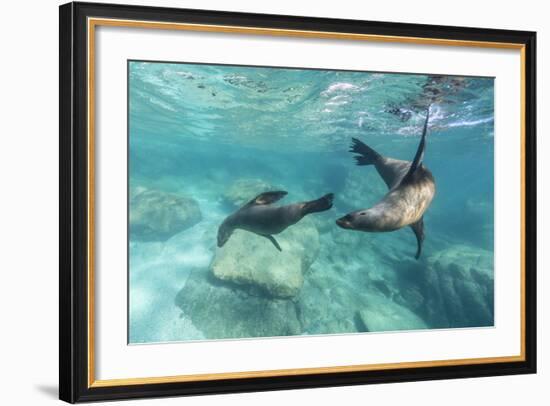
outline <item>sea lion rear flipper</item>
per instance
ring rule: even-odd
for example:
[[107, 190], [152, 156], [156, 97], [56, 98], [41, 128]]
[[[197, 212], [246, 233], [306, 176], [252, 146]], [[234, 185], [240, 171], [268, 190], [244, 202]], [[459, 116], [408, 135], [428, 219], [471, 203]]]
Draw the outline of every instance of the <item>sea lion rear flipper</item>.
[[308, 214], [313, 213], [325, 211], [330, 209], [333, 205], [334, 193], [329, 193], [316, 200], [311, 201], [303, 203], [302, 213], [304, 216]]
[[285, 191], [271, 191], [262, 193], [257, 196], [246, 204], [245, 206], [256, 205], [267, 205], [275, 202], [283, 198], [283, 197], [289, 193]]
[[415, 223], [411, 224], [410, 226], [414, 233], [416, 237], [417, 241], [417, 251], [415, 257], [417, 259], [419, 259], [422, 250], [422, 246], [424, 239], [425, 235], [424, 234], [424, 228], [423, 217]]
[[401, 181], [401, 184], [408, 182], [412, 179], [415, 172], [418, 167], [422, 164], [425, 148], [426, 138], [429, 118], [430, 112], [430, 106], [428, 106], [426, 117], [420, 142], [416, 153], [414, 158], [408, 171]]
[[282, 250], [279, 244], [275, 238], [271, 235], [262, 235], [272, 242], [275, 247], [280, 251], [282, 251]]

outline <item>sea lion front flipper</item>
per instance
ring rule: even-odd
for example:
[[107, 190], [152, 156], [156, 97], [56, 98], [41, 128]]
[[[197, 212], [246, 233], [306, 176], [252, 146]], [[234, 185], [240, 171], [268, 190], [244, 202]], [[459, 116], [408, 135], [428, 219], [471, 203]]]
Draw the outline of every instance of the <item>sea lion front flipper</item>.
[[282, 251], [281, 247], [280, 246], [276, 239], [271, 235], [261, 235], [263, 236], [272, 242], [275, 247], [280, 251]]
[[408, 182], [412, 179], [415, 172], [418, 167], [422, 164], [425, 148], [427, 131], [430, 112], [430, 106], [428, 106], [426, 117], [421, 138], [417, 151], [409, 169], [409, 170], [403, 178], [401, 184]]
[[358, 166], [370, 165], [374, 165], [377, 171], [388, 187], [390, 189], [399, 184], [410, 169], [411, 162], [409, 161], [395, 159], [383, 156], [361, 141], [355, 138], [352, 138], [352, 143], [349, 151], [357, 154], [354, 158]]
[[417, 241], [417, 251], [415, 257], [417, 259], [419, 259], [422, 250], [422, 246], [424, 239], [425, 235], [424, 234], [424, 228], [423, 217], [415, 223], [411, 224], [410, 226], [414, 233], [416, 237]]
[[281, 199], [289, 193], [285, 191], [270, 191], [268, 192], [262, 193], [257, 196], [246, 204], [245, 206], [256, 205], [267, 205], [275, 202]]
[[356, 164], [360, 166], [369, 165], [373, 165], [383, 157], [376, 151], [358, 139], [352, 137], [352, 143], [349, 152], [357, 154], [354, 158], [356, 160]]

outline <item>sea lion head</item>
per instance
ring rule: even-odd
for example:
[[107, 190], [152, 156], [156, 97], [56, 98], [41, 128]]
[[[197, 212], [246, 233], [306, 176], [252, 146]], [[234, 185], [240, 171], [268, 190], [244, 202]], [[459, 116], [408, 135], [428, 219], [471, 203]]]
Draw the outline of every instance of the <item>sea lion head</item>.
[[336, 220], [336, 224], [340, 227], [346, 229], [362, 231], [378, 231], [379, 227], [377, 219], [370, 210], [364, 209], [349, 213], [342, 217]]

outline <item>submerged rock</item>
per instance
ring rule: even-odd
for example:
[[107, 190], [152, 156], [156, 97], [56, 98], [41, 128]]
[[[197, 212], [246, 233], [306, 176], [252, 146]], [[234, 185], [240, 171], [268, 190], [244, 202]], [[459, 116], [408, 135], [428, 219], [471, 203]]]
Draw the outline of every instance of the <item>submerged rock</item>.
[[396, 302], [399, 291], [393, 266], [382, 263], [368, 248], [359, 259], [348, 258], [344, 260], [336, 258], [326, 250], [322, 253], [308, 274], [301, 293], [297, 299], [300, 318], [304, 331], [310, 334], [335, 334], [374, 331], [386, 331], [429, 328], [417, 311]]
[[223, 195], [224, 200], [231, 205], [235, 207], [240, 207], [261, 193], [276, 189], [274, 186], [260, 179], [239, 179], [231, 185]]
[[361, 297], [353, 286], [344, 278], [331, 271], [326, 271], [322, 268], [315, 266], [307, 277], [301, 293], [297, 299], [300, 319], [304, 330], [308, 334], [337, 334], [366, 331], [356, 324], [355, 315], [356, 306], [361, 303]]
[[457, 245], [437, 253], [428, 258], [428, 265], [424, 271], [424, 275], [427, 291], [431, 293], [426, 296], [426, 313], [435, 325], [442, 327], [476, 327], [494, 325], [494, 279], [493, 252], [469, 246]]
[[304, 276], [318, 255], [319, 249], [319, 235], [311, 218], [305, 217], [301, 221], [275, 236], [283, 251], [278, 251], [270, 241], [264, 237], [246, 231], [236, 230], [224, 247], [218, 250], [211, 266], [212, 273], [218, 279], [247, 287], [255, 288], [275, 298], [291, 298], [300, 293], [304, 280]]
[[142, 190], [137, 192], [130, 197], [130, 212], [129, 216], [130, 230], [130, 238], [143, 241], [164, 241], [176, 234], [195, 225], [202, 220], [202, 215], [198, 203], [192, 198], [173, 194], [156, 190]]
[[250, 294], [245, 291], [215, 279], [207, 270], [196, 270], [189, 277], [184, 287], [176, 297], [176, 304], [192, 322], [204, 335], [208, 339], [263, 337], [298, 335], [302, 332], [301, 325], [298, 318], [295, 304], [289, 300], [277, 300]]
[[[358, 289], [350, 286], [342, 287], [326, 287], [318, 291], [319, 285], [315, 287], [308, 286], [308, 294], [300, 296], [299, 306], [302, 325], [309, 334], [325, 334], [367, 332], [379, 332], [401, 330], [426, 329], [427, 325], [421, 317], [409, 309], [396, 303], [390, 298], [380, 292], [378, 288], [366, 282], [364, 288]], [[308, 284], [317, 282], [308, 280]]]
[[134, 199], [137, 195], [147, 190], [147, 188], [143, 186], [135, 186], [129, 188], [129, 196], [130, 200]]
[[425, 329], [428, 327], [422, 319], [410, 310], [390, 300], [383, 296], [376, 296], [372, 295], [366, 300], [367, 304], [364, 308], [358, 311], [358, 317], [364, 326], [366, 330], [371, 332], [378, 331], [413, 330], [420, 329]]

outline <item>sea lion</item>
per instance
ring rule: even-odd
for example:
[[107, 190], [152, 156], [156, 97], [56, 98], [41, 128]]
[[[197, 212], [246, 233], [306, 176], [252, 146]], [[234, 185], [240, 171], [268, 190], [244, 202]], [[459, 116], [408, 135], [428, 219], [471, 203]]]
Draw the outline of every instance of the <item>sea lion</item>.
[[352, 212], [342, 217], [336, 221], [337, 225], [345, 229], [369, 232], [385, 232], [394, 231], [407, 226], [411, 227], [417, 239], [417, 251], [414, 258], [419, 259], [422, 249], [422, 244], [425, 236], [424, 231], [423, 216], [430, 204], [435, 194], [435, 182], [432, 174], [422, 163], [425, 149], [427, 130], [430, 112], [428, 108], [421, 139], [414, 158], [412, 162], [385, 157], [380, 154], [357, 139], [353, 138], [350, 152], [358, 154], [355, 158], [358, 165], [374, 165], [378, 172], [389, 188], [389, 192], [373, 207]]
[[242, 229], [256, 234], [265, 237], [270, 240], [277, 249], [281, 252], [281, 247], [273, 236], [283, 231], [288, 227], [298, 222], [305, 216], [312, 213], [325, 211], [331, 208], [334, 195], [330, 193], [316, 200], [291, 204], [284, 206], [275, 206], [273, 204], [287, 195], [287, 191], [270, 191], [257, 196], [225, 219], [218, 229], [217, 242], [218, 247], [222, 247], [228, 240], [235, 229]]

